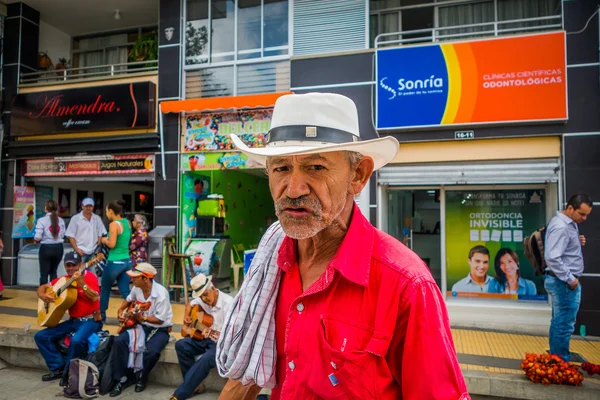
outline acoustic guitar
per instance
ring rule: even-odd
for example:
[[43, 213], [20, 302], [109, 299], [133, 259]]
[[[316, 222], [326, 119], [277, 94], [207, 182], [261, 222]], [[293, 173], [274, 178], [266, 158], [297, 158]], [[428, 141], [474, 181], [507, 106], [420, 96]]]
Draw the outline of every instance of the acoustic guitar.
[[210, 329], [215, 319], [198, 305], [192, 307], [189, 317], [192, 321], [190, 325], [183, 325], [181, 331], [181, 337], [190, 337], [196, 340], [201, 340], [205, 339], [203, 332], [205, 329], [209, 329], [209, 338], [215, 342], [218, 342], [220, 332]]
[[120, 325], [117, 331], [117, 334], [120, 334], [126, 330], [131, 328], [139, 322], [134, 317], [144, 311], [148, 310], [153, 302], [137, 302], [135, 303], [131, 302], [127, 310], [124, 315], [124, 321]]
[[[43, 327], [54, 327], [58, 325], [68, 309], [74, 305], [77, 300], [77, 285], [73, 278], [68, 279], [63, 276], [51, 287], [46, 288], [46, 294], [52, 294], [54, 297], [54, 302], [46, 303], [40, 299], [38, 301], [38, 324]], [[99, 254], [83, 265], [78, 271], [81, 275], [88, 268], [97, 264], [104, 259], [104, 254]]]

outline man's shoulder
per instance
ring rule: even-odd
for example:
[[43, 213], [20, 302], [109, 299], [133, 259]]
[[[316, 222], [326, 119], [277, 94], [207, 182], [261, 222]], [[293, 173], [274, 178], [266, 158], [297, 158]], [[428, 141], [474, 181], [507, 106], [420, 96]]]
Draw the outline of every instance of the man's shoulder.
[[377, 262], [372, 264], [381, 266], [382, 273], [386, 274], [386, 278], [407, 280], [413, 283], [417, 283], [425, 281], [435, 282], [428, 267], [418, 255], [395, 238], [384, 232], [375, 228], [375, 234], [372, 259]]
[[84, 280], [89, 284], [89, 283], [98, 284], [98, 280], [97, 276], [93, 273], [87, 270], [84, 276]]
[[79, 221], [82, 217], [82, 214], [80, 213], [78, 213], [74, 215], [70, 218], [70, 221], [71, 223]]
[[167, 289], [162, 285], [154, 280], [153, 285], [157, 286], [156, 287], [156, 294], [157, 292], [159, 298], [162, 299], [166, 298], [166, 299], [170, 301], [169, 297], [169, 293]]
[[[456, 286], [462, 286], [467, 285], [470, 281], [470, 276], [466, 276], [468, 277], [463, 278], [457, 282], [453, 285], [453, 289]], [[488, 282], [489, 284], [489, 281]]]

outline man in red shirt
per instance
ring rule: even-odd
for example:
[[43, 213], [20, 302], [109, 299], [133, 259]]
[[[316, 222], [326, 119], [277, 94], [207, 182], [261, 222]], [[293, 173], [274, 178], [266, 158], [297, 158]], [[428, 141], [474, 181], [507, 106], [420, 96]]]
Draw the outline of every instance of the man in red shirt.
[[[77, 296], [76, 302], [69, 310], [70, 318], [54, 327], [45, 329], [37, 332], [34, 337], [36, 343], [51, 373], [42, 376], [42, 381], [52, 381], [61, 378], [61, 386], [66, 385], [69, 363], [71, 359], [79, 358], [88, 347], [88, 339], [92, 334], [101, 330], [103, 325], [99, 315], [99, 286], [97, 278], [93, 273], [87, 271], [79, 272], [83, 265], [82, 257], [77, 252], [68, 252], [64, 258], [64, 265], [67, 273], [66, 278], [73, 278], [76, 284]], [[52, 293], [46, 293], [47, 288], [51, 288], [61, 277], [39, 287], [37, 296], [46, 303], [53, 302], [55, 298]], [[69, 347], [68, 353], [66, 357], [57, 349], [57, 343], [67, 335], [73, 333]], [[98, 321], [93, 318], [96, 313]]]
[[217, 355], [219, 371], [229, 378], [273, 387], [271, 399], [353, 399], [464, 400], [470, 398], [457, 360], [444, 300], [429, 270], [419, 257], [394, 238], [374, 228], [362, 214], [353, 199], [366, 185], [374, 170], [393, 160], [398, 150], [398, 143], [392, 136], [361, 141], [356, 106], [349, 98], [337, 94], [312, 93], [303, 95], [287, 95], [279, 98], [275, 106], [266, 148], [248, 148], [237, 136], [231, 135], [237, 147], [267, 169], [270, 188], [279, 222], [271, 227], [262, 240], [243, 287], [226, 319]]

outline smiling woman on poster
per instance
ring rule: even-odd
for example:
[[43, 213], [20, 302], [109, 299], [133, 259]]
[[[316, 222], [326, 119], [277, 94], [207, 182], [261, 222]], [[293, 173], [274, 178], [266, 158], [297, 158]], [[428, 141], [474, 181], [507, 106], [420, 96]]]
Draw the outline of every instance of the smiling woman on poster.
[[521, 277], [519, 270], [519, 261], [518, 256], [515, 251], [509, 248], [501, 248], [496, 255], [495, 260], [495, 266], [496, 276], [490, 280], [488, 288], [488, 293], [512, 294], [533, 296], [531, 295], [537, 295], [537, 290], [533, 281]]

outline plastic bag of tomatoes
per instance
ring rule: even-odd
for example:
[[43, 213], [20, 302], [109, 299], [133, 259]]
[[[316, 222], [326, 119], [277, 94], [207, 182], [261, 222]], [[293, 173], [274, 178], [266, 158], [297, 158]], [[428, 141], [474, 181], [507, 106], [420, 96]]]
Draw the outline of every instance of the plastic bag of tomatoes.
[[579, 371], [577, 366], [572, 363], [567, 363], [557, 356], [548, 354], [539, 354], [528, 353], [521, 364], [521, 368], [532, 382], [539, 383], [546, 385], [554, 384], [565, 385], [572, 385], [577, 386], [583, 382], [583, 375]]

